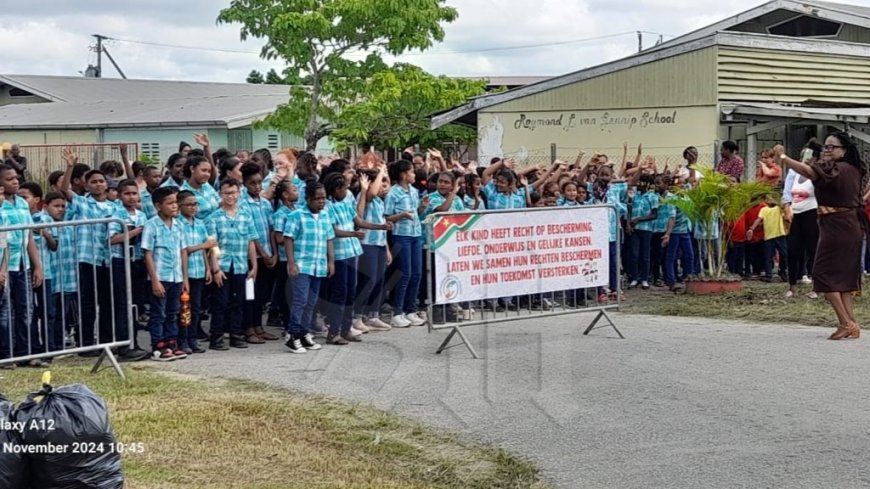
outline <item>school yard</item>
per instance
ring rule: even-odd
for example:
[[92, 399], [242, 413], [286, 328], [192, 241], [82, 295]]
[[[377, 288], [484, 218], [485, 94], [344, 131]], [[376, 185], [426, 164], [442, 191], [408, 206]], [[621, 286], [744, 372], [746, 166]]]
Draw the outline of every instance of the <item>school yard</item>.
[[[861, 411], [870, 399], [870, 388], [861, 375], [870, 365], [870, 340], [828, 342], [829, 328], [702, 318], [622, 314], [614, 316], [626, 339], [618, 340], [611, 329], [595, 330], [588, 338], [580, 335], [590, 316], [567, 316], [486, 327], [469, 327], [466, 333], [484, 359], [474, 361], [461, 346], [437, 356], [433, 353], [446, 333], [427, 334], [425, 327], [366, 334], [362, 343], [293, 356], [279, 341], [242, 351], [213, 352], [159, 366], [179, 373], [245, 379], [303, 392], [323, 394], [379, 408], [504, 448], [537, 464], [544, 477], [560, 488], [835, 487], [866, 487], [870, 482], [861, 469], [870, 463], [870, 419]], [[774, 289], [768, 286], [762, 289], [775, 298]]]

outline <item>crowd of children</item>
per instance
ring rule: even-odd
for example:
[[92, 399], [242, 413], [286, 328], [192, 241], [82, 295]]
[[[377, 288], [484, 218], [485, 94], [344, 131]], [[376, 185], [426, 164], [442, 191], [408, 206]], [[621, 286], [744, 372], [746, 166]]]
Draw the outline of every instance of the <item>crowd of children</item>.
[[[122, 162], [108, 161], [93, 169], [79, 162], [73, 151], [65, 150], [66, 169], [51, 174], [46, 193], [36, 182], [23, 182], [13, 166], [0, 165], [2, 225], [55, 223], [39, 230], [8, 232], [0, 264], [0, 334], [0, 359], [129, 340], [127, 303], [133, 303], [133, 322], [150, 332], [150, 349], [121, 348], [116, 351], [122, 362], [149, 358], [164, 362], [211, 350], [221, 351], [280, 339], [263, 326], [280, 326], [286, 346], [295, 354], [320, 349], [318, 337], [335, 346], [361, 341], [361, 334], [424, 324], [424, 219], [436, 212], [609, 204], [617, 209], [608, 229], [611, 257], [621, 248], [622, 264], [612, 259], [608, 284], [592, 298], [607, 303], [619, 294], [620, 266], [627, 276], [628, 288], [668, 287], [675, 290], [710, 258], [702, 241], [710, 238], [672, 204], [675, 192], [704, 178], [695, 166], [699, 152], [691, 147], [684, 151], [685, 166], [659, 172], [653, 158], [643, 158], [641, 146], [633, 162], [616, 163], [601, 155], [543, 166], [518, 167], [512, 159], [494, 158], [486, 168], [445, 158], [437, 149], [417, 154], [411, 149], [389, 165], [368, 148], [355, 163], [338, 157], [327, 161], [297, 150], [211, 153], [207, 136], [195, 135], [200, 150], [184, 143], [167, 161], [165, 176], [159, 167], [130, 162], [122, 145]], [[781, 275], [787, 273], [782, 213], [776, 202], [752, 210], [737, 223], [727, 259], [732, 273], [773, 276], [773, 258], [778, 251]], [[772, 181], [782, 176], [763, 159], [759, 177]], [[498, 310], [518, 307], [509, 297], [491, 305]], [[463, 303], [458, 312], [468, 319], [471, 306]], [[127, 261], [131, 276], [129, 291], [125, 278]], [[381, 319], [387, 303], [390, 320]]]

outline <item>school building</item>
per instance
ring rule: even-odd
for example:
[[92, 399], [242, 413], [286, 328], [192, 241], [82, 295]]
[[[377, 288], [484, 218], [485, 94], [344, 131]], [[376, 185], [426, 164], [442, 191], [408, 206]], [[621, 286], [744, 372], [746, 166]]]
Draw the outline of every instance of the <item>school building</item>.
[[680, 162], [682, 150], [691, 144], [699, 148], [704, 163], [712, 163], [722, 140], [736, 139], [747, 162], [747, 176], [754, 177], [756, 152], [784, 140], [793, 154], [812, 136], [823, 135], [833, 128], [847, 128], [870, 149], [870, 130], [870, 8], [819, 1], [774, 0], [747, 11], [630, 56], [509, 91], [482, 96], [432, 118], [433, 129], [452, 122], [476, 126], [478, 133], [478, 158], [485, 164], [492, 156], [513, 156], [529, 161], [549, 160], [553, 156], [572, 161], [581, 147], [588, 154], [599, 151], [619, 160], [626, 141], [630, 160], [638, 143], [644, 144], [644, 152], [672, 165]]

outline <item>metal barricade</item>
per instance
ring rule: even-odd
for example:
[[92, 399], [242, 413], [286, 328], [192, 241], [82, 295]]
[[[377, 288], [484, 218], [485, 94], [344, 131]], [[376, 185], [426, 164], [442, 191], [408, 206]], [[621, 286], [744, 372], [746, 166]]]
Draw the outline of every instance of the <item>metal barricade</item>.
[[[582, 313], [596, 313], [582, 334], [587, 335], [595, 328], [610, 326], [624, 339], [607, 311], [619, 309], [622, 298], [619, 269], [621, 237], [617, 209], [611, 205], [591, 205], [587, 206], [538, 208], [490, 211], [470, 211], [432, 214], [426, 221], [426, 278], [429, 332], [446, 329], [451, 331], [438, 348], [437, 354], [448, 348], [455, 335], [476, 359], [478, 355], [461, 330], [466, 327]], [[616, 244], [610, 242], [611, 218], [618, 224]], [[615, 266], [615, 290], [610, 289], [613, 277], [611, 266]]]
[[[122, 219], [110, 218], [4, 226], [0, 226], [0, 248], [8, 269], [0, 298], [0, 365], [28, 363], [34, 360], [94, 352], [101, 352], [92, 372], [97, 372], [104, 360], [109, 360], [120, 377], [125, 377], [112, 349], [136, 347], [132, 305], [131, 250], [129, 231]], [[111, 223], [120, 223], [123, 236], [123, 261], [114, 269], [111, 257], [108, 266], [78, 263], [78, 248], [82, 246], [83, 226], [107, 226]], [[44, 272], [46, 261], [51, 260], [53, 275], [36, 288], [33, 282], [34, 263], [29, 254], [30, 245], [37, 251]], [[58, 246], [55, 251], [50, 251], [47, 236], [51, 236]], [[112, 247], [109, 232], [103, 231], [109, 251]], [[17, 241], [19, 249], [15, 254], [15, 263], [9, 263]], [[33, 240], [33, 235], [39, 235], [41, 240]], [[93, 263], [99, 262], [94, 256]]]

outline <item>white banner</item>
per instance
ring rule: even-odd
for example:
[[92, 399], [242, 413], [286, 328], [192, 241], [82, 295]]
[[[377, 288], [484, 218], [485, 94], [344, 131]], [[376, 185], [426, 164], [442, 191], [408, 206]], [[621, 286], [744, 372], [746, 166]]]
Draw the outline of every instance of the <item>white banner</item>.
[[578, 206], [516, 212], [502, 212], [475, 214], [444, 214], [436, 216], [431, 225], [431, 248], [435, 255], [434, 282], [435, 304], [443, 304], [605, 286], [608, 282], [609, 252], [609, 208]]

